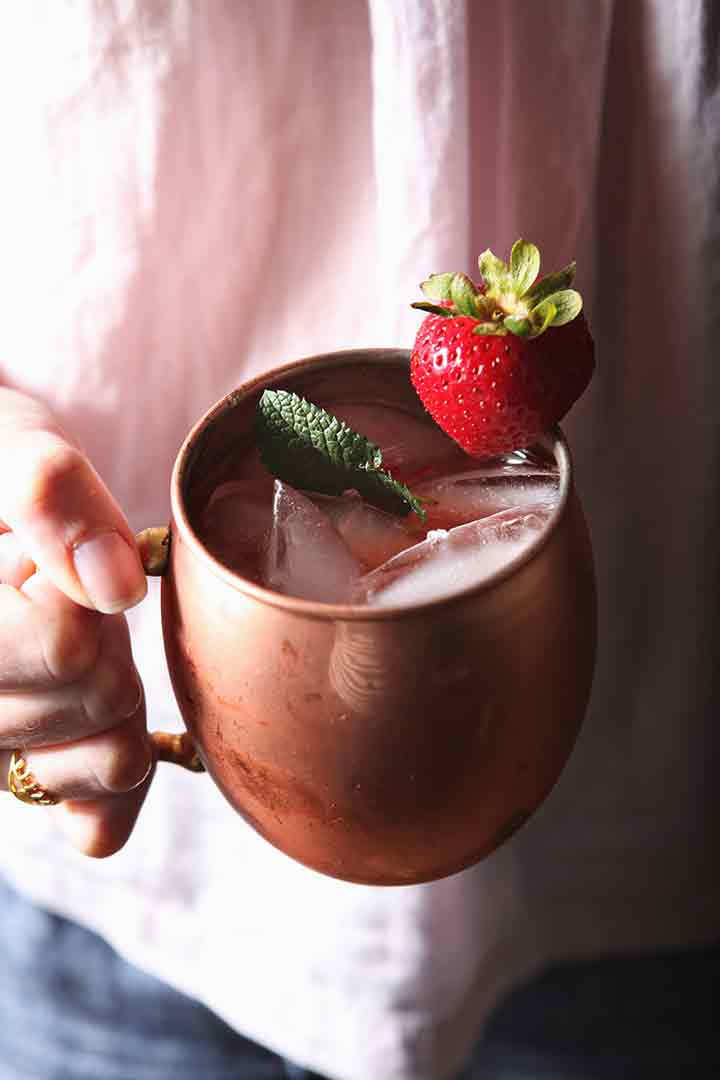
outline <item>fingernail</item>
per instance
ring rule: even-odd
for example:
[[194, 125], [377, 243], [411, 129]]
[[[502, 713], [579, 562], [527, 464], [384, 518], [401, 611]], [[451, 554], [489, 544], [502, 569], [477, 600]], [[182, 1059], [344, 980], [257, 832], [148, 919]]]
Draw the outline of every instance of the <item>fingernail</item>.
[[136, 551], [114, 530], [92, 536], [82, 542], [74, 549], [73, 556], [76, 573], [89, 600], [98, 611], [110, 614], [122, 611], [139, 602], [146, 593], [146, 580]]

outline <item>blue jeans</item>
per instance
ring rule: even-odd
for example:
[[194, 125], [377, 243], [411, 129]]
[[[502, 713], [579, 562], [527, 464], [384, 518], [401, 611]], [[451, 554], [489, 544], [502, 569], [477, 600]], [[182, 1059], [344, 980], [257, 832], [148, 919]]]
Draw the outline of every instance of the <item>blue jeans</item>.
[[[323, 1080], [232, 1031], [208, 1010], [121, 960], [107, 944], [86, 930], [34, 907], [0, 882], [0, 1080], [196, 1080]], [[654, 957], [627, 957], [556, 967], [512, 995], [494, 1015], [462, 1080], [709, 1080], [720, 1077], [713, 998], [720, 990], [720, 948]]]

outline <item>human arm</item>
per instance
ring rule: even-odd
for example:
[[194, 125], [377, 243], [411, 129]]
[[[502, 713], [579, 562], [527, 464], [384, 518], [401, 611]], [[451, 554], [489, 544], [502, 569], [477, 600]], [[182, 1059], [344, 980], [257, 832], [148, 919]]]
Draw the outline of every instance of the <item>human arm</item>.
[[116, 852], [129, 837], [146, 792], [154, 758], [146, 730], [142, 687], [133, 660], [124, 612], [145, 595], [145, 578], [132, 533], [119, 507], [76, 442], [42, 403], [12, 390], [0, 389], [0, 728], [0, 775], [6, 775], [13, 750], [21, 749], [33, 776], [61, 803], [55, 812], [64, 831], [79, 850], [100, 857]]

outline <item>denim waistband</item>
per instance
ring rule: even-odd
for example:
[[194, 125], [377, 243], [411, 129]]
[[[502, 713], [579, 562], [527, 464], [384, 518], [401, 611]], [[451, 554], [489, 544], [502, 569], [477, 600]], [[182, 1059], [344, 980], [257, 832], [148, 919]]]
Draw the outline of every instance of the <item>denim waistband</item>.
[[153, 977], [128, 964], [100, 937], [77, 925], [32, 905], [0, 880], [0, 946], [2, 950], [2, 977], [0, 981], [0, 1080], [156, 1080], [311, 1080], [314, 1074], [304, 1071], [232, 1030], [207, 1009]]
[[[186, 1080], [324, 1080], [238, 1034], [201, 1005], [124, 961], [106, 942], [84, 928], [32, 905], [0, 880], [0, 1080]], [[720, 1076], [716, 1002], [720, 985], [720, 948], [683, 950], [659, 956], [619, 956], [557, 966], [511, 994], [492, 1017], [462, 1080], [711, 1080]]]

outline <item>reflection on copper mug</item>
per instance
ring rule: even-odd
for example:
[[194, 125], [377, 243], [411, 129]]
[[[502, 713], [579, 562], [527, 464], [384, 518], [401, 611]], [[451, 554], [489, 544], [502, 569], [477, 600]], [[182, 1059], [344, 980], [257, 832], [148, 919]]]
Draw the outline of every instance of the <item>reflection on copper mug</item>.
[[[399, 350], [358, 350], [314, 357], [274, 371], [229, 394], [197, 423], [181, 448], [173, 473], [169, 555], [162, 582], [162, 618], [166, 654], [178, 704], [198, 757], [229, 802], [265, 838], [289, 856], [321, 872], [353, 882], [390, 885], [428, 881], [465, 868], [494, 850], [527, 819], [552, 789], [573, 747], [589, 697], [595, 650], [595, 593], [591, 546], [573, 481], [568, 446], [557, 428], [545, 440], [560, 469], [560, 498], [547, 527], [524, 553], [478, 585], [463, 592], [412, 607], [379, 609], [323, 604], [273, 593], [231, 571], [207, 551], [194, 528], [202, 508], [232, 459], [250, 447], [256, 402], [265, 386], [283, 386], [311, 397], [337, 367], [363, 364], [381, 386], [383, 372], [407, 370], [409, 353]], [[188, 740], [156, 733], [159, 757], [186, 761]], [[423, 414], [408, 379], [406, 408]]]

